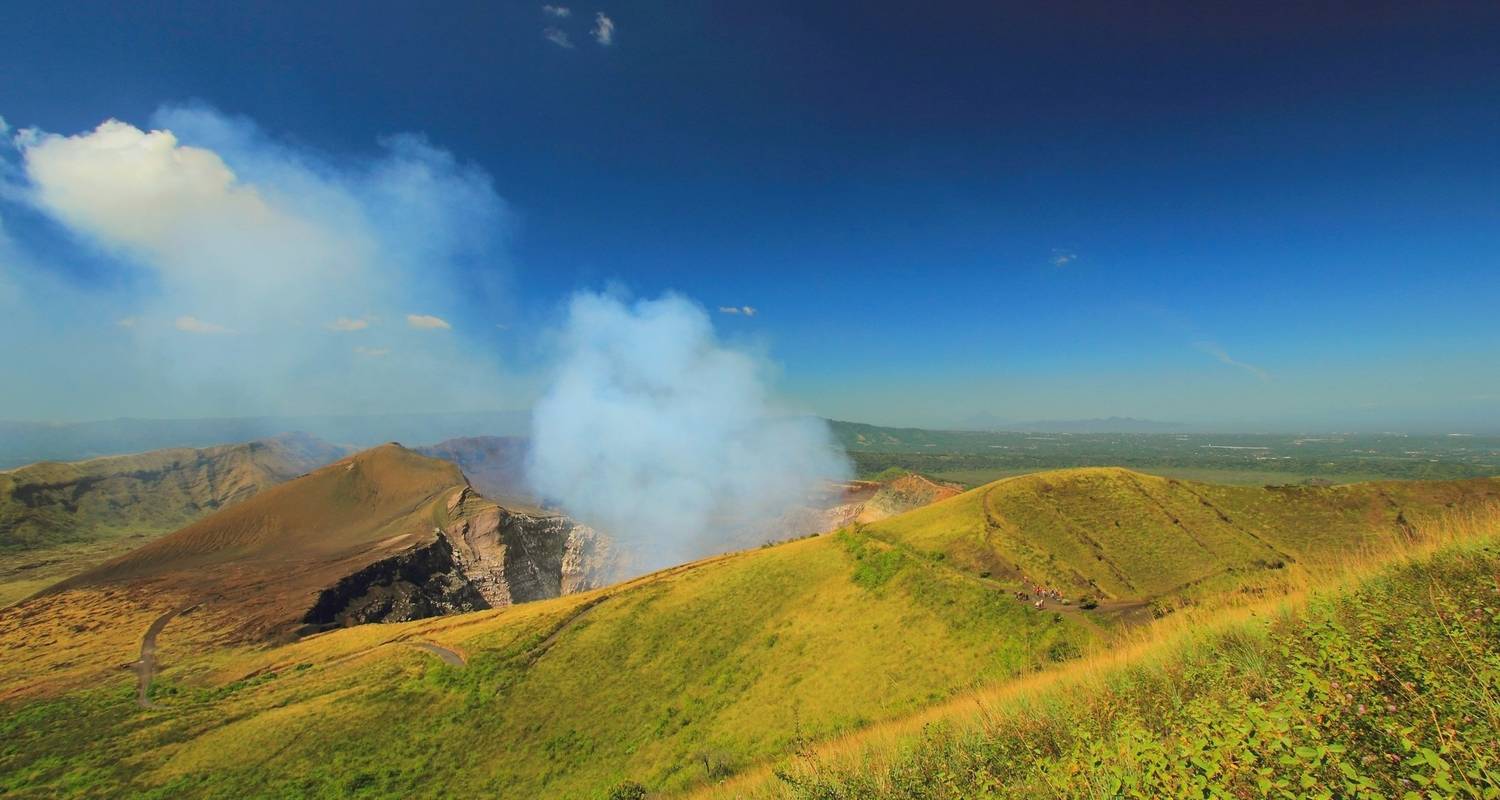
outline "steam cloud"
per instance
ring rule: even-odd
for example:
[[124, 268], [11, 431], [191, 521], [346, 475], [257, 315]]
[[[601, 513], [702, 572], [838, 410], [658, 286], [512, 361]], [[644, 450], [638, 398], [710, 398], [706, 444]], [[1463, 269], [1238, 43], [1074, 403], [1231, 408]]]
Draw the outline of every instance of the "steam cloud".
[[528, 475], [536, 491], [572, 515], [610, 535], [632, 559], [638, 572], [761, 541], [782, 515], [803, 505], [823, 481], [847, 479], [850, 467], [822, 419], [778, 413], [768, 400], [763, 363], [719, 343], [704, 309], [673, 294], [628, 305], [617, 298], [584, 292], [573, 298], [560, 342], [561, 355], [552, 383], [534, 409]]

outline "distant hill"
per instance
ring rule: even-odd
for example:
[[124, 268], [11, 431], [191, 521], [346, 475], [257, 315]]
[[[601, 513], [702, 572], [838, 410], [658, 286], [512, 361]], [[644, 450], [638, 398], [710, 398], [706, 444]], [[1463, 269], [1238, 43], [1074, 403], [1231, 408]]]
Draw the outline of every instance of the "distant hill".
[[479, 493], [508, 507], [534, 509], [537, 503], [526, 483], [525, 477], [526, 439], [521, 437], [473, 436], [448, 439], [433, 445], [414, 447], [413, 451], [432, 457], [451, 461], [460, 467], [473, 486]]
[[476, 413], [290, 416], [190, 419], [119, 419], [72, 423], [51, 423], [0, 421], [0, 469], [46, 460], [74, 460], [176, 447], [204, 447], [262, 439], [292, 430], [303, 431], [326, 440], [363, 448], [388, 441], [429, 442], [463, 436], [523, 434], [529, 428], [529, 411], [497, 411]]
[[360, 453], [263, 492], [46, 590], [50, 594], [83, 587], [104, 587], [169, 596], [228, 622], [236, 634], [250, 637], [281, 636], [344, 624], [414, 619], [555, 596], [591, 585], [593, 570], [605, 570], [607, 547], [596, 547], [592, 532], [560, 516], [542, 517], [510, 512], [474, 494], [457, 465], [389, 444]]
[[42, 462], [0, 473], [0, 605], [67, 574], [87, 568], [211, 512], [224, 508], [345, 455], [348, 450], [303, 434], [288, 434], [247, 443], [198, 449], [179, 448], [71, 462]]
[[[400, 553], [428, 552], [458, 520], [476, 520], [451, 465], [387, 446], [325, 468], [205, 519], [54, 593], [0, 613], [0, 648], [15, 656], [0, 662], [0, 715], [49, 723], [14, 728], [1, 763], [41, 796], [86, 774], [99, 795], [157, 792], [177, 796], [337, 795], [422, 796], [436, 787], [457, 796], [602, 797], [627, 780], [666, 794], [709, 784], [831, 738], [927, 710], [979, 687], [1012, 685], [1115, 639], [1123, 629], [1189, 603], [1209, 607], [1301, 585], [1320, 560], [1340, 561], [1440, 515], [1490, 507], [1500, 499], [1500, 480], [1374, 483], [1340, 487], [1221, 487], [1106, 468], [1056, 471], [999, 481], [907, 513], [825, 535], [716, 557], [595, 590], [505, 609], [333, 631], [288, 645], [224, 649], [222, 627], [238, 616], [281, 625], [322, 606], [328, 590]], [[210, 605], [166, 626], [164, 667], [152, 692], [165, 725], [143, 726], [121, 659], [133, 657], [140, 633], [163, 610], [194, 601]], [[366, 599], [344, 609], [413, 606], [423, 595], [402, 569], [345, 594]], [[453, 742], [492, 742], [481, 758]], [[1057, 593], [1035, 606], [1037, 586]], [[103, 614], [129, 625], [98, 625]]]
[[1182, 423], [1157, 421], [1123, 417], [1066, 420], [1004, 421], [987, 414], [981, 414], [968, 418], [960, 427], [965, 430], [984, 431], [1004, 431], [1054, 433], [1168, 433], [1189, 431], [1191, 427]]

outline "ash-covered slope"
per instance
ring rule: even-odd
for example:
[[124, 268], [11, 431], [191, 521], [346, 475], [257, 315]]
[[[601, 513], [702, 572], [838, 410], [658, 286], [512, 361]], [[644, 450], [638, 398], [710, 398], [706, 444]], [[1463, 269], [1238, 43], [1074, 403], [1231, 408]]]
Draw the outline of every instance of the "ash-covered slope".
[[360, 453], [255, 496], [47, 590], [51, 594], [75, 588], [108, 586], [172, 596], [184, 605], [201, 605], [240, 636], [284, 636], [337, 625], [413, 619], [555, 596], [566, 589], [590, 585], [592, 569], [606, 569], [591, 532], [563, 518], [514, 514], [473, 494], [458, 466], [389, 444]]

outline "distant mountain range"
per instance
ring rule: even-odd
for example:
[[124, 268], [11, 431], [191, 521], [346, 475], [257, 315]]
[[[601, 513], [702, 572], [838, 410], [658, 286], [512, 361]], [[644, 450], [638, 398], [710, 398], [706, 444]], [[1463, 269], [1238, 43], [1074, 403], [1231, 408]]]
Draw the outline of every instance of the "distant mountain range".
[[363, 448], [390, 441], [418, 444], [472, 436], [512, 436], [529, 430], [530, 411], [496, 411], [488, 412], [433, 414], [398, 414], [355, 416], [282, 416], [188, 419], [141, 419], [129, 418], [71, 423], [0, 421], [0, 470], [44, 460], [65, 461], [178, 447], [200, 448], [263, 439], [291, 431], [304, 432], [329, 442]]
[[1065, 420], [1005, 421], [985, 412], [966, 418], [959, 428], [963, 430], [1062, 433], [1160, 433], [1183, 432], [1190, 430], [1190, 426], [1177, 422], [1157, 421], [1115, 416], [1104, 418]]

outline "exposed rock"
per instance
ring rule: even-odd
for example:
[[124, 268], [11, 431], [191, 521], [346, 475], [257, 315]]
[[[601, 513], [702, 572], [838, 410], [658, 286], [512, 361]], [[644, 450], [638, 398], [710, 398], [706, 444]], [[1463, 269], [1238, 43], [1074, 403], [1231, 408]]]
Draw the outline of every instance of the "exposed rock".
[[334, 586], [322, 592], [302, 620], [315, 628], [345, 626], [374, 622], [399, 622], [492, 607], [458, 567], [451, 544], [445, 536], [440, 535], [430, 544], [415, 548], [378, 562], [342, 579]]
[[371, 622], [395, 622], [473, 610], [496, 608], [596, 588], [613, 577], [613, 554], [606, 540], [593, 530], [564, 516], [523, 513], [506, 509], [465, 488], [453, 493], [446, 504], [447, 525], [434, 529], [432, 542], [412, 547], [362, 569], [322, 592], [302, 621], [316, 628]]

